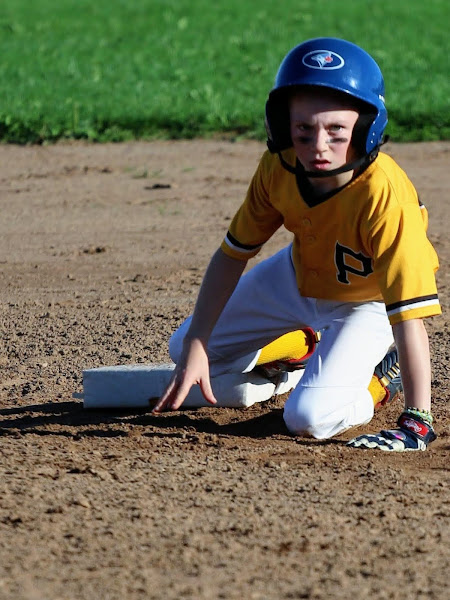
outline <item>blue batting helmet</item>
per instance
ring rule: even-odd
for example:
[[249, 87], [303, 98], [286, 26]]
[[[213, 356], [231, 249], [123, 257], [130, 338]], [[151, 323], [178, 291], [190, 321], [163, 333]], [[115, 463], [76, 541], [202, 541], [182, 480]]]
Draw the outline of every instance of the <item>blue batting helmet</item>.
[[380, 146], [383, 140], [383, 135], [387, 122], [387, 114], [384, 97], [384, 80], [379, 66], [369, 54], [353, 43], [341, 39], [324, 37], [309, 40], [293, 48], [282, 61], [275, 79], [275, 84], [269, 95], [266, 105], [266, 122], [269, 138], [269, 148], [278, 152], [292, 146], [289, 118], [289, 92], [300, 86], [319, 86], [349, 95], [360, 105], [360, 111], [363, 115], [364, 128], [359, 145], [364, 153], [369, 154]]

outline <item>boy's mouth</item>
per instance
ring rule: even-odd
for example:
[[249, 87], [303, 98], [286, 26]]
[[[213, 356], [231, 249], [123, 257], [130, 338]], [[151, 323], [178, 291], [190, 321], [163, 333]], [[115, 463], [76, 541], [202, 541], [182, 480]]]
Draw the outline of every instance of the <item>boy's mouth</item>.
[[329, 161], [325, 159], [317, 159], [310, 162], [313, 169], [319, 170], [323, 170], [327, 168], [330, 164], [330, 161]]

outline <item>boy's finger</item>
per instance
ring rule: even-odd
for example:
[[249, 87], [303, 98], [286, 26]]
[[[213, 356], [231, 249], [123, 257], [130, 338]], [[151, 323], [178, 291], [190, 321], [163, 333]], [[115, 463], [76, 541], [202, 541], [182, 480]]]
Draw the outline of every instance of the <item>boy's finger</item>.
[[[174, 379], [171, 381], [163, 394], [152, 410], [152, 413], [160, 413], [166, 410], [177, 410], [183, 403], [195, 382], [179, 382], [175, 376]], [[209, 378], [201, 379], [199, 383], [203, 396], [209, 403], [213, 405], [217, 404], [217, 401], [212, 390]]]
[[171, 410], [177, 410], [182, 404], [186, 398], [193, 384], [192, 383], [185, 382], [179, 385], [172, 395], [171, 401], [167, 402], [167, 407]]
[[212, 389], [209, 378], [208, 379], [200, 381], [200, 387], [203, 395], [206, 400], [211, 404], [216, 405], [217, 401], [212, 390]]
[[171, 400], [173, 393], [175, 389], [176, 381], [177, 380], [173, 379], [168, 386], [159, 400], [154, 407], [151, 412], [154, 413], [159, 413], [163, 411]]

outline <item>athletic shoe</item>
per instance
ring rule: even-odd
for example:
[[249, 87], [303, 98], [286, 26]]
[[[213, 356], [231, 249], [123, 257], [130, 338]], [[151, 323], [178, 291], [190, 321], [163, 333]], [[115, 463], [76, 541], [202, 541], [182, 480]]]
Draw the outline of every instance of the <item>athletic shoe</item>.
[[374, 374], [377, 378], [385, 390], [386, 393], [384, 398], [374, 407], [378, 409], [395, 400], [403, 389], [398, 358], [398, 353], [396, 348], [395, 348], [387, 353], [380, 363], [375, 367]]

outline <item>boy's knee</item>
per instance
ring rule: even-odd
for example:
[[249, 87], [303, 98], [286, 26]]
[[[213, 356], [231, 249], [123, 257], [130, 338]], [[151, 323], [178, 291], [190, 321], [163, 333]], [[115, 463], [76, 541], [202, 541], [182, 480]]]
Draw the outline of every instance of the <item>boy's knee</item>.
[[289, 431], [294, 434], [311, 436], [317, 439], [328, 439], [345, 431], [352, 427], [367, 423], [373, 416], [373, 403], [370, 393], [366, 390], [343, 388], [310, 388], [299, 385], [294, 390], [286, 401], [284, 412], [284, 421]]
[[295, 435], [304, 435], [311, 436], [317, 439], [324, 439], [328, 437], [324, 429], [324, 418], [323, 411], [318, 409], [317, 405], [307, 401], [302, 402], [294, 399], [290, 402], [288, 397], [284, 410], [283, 418], [288, 430]]

